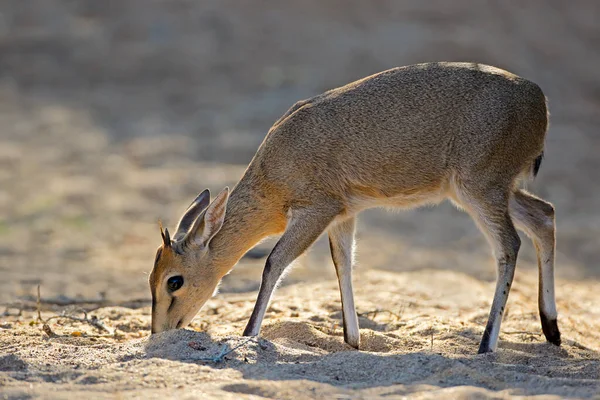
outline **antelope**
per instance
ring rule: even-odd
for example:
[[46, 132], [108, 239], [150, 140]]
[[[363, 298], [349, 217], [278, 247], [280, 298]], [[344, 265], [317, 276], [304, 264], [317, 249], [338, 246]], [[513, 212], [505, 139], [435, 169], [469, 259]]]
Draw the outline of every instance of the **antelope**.
[[352, 285], [353, 254], [356, 217], [363, 210], [375, 207], [409, 208], [448, 200], [469, 214], [490, 243], [497, 267], [497, 280], [489, 317], [479, 347], [479, 354], [496, 351], [501, 322], [513, 280], [516, 262], [521, 243], [516, 227], [532, 239], [536, 249], [539, 272], [539, 310], [542, 330], [548, 342], [560, 345], [554, 287], [555, 226], [553, 205], [523, 190], [521, 182], [536, 176], [541, 165], [548, 122], [547, 100], [539, 85], [496, 67], [474, 63], [439, 62], [413, 65], [386, 70], [294, 104], [270, 129], [242, 177], [231, 192], [226, 187], [211, 202], [209, 190], [204, 190], [191, 204], [180, 219], [173, 237], [161, 226], [162, 239], [149, 280], [152, 297], [152, 333], [185, 327], [214, 293], [220, 281], [248, 251], [267, 236], [282, 234], [266, 261], [255, 306], [243, 334], [247, 336], [257, 336], [274, 290], [287, 267], [308, 248], [323, 232], [327, 231], [341, 296], [345, 343], [359, 349], [360, 335]]

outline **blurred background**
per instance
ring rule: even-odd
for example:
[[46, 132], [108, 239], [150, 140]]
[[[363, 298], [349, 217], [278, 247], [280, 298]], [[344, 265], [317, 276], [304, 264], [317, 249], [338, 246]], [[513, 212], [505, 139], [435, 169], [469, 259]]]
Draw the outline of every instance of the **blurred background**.
[[[39, 282], [44, 297], [93, 298], [104, 296], [111, 301], [149, 299], [147, 279], [160, 238], [157, 222], [160, 217], [171, 229], [193, 197], [207, 186], [214, 192], [237, 182], [272, 123], [296, 101], [391, 67], [430, 61], [470, 61], [495, 65], [537, 82], [549, 98], [551, 121], [545, 160], [532, 190], [556, 205], [558, 229], [557, 275], [564, 279], [584, 280], [600, 278], [600, 27], [600, 2], [589, 0], [506, 1], [334, 0], [277, 1], [181, 0], [1, 0], [0, 11], [0, 303], [33, 296]], [[468, 216], [443, 203], [440, 207], [397, 213], [373, 210], [362, 215], [358, 230], [359, 270], [382, 269], [400, 272], [417, 268], [452, 269], [487, 281], [496, 275], [489, 247]], [[323, 237], [302, 260], [285, 283], [316, 279], [335, 279], [326, 241]], [[257, 290], [264, 259], [244, 259], [221, 287], [225, 292]], [[518, 271], [535, 271], [535, 260], [530, 241], [524, 241]], [[268, 251], [271, 241], [260, 246]]]

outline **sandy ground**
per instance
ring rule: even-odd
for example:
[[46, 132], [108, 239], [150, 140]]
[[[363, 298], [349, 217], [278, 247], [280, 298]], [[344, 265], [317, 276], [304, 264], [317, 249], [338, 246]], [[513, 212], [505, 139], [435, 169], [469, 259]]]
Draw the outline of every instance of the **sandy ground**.
[[[116, 329], [118, 338], [85, 337], [99, 333], [88, 326], [77, 323], [50, 324], [57, 338], [40, 333], [40, 326], [29, 324], [36, 319], [34, 313], [26, 312], [23, 316], [4, 318], [0, 340], [0, 381], [5, 397], [100, 398], [162, 398], [166, 397], [189, 398], [276, 398], [280, 399], [315, 398], [402, 398], [409, 394], [419, 398], [499, 398], [542, 394], [560, 397], [590, 397], [600, 392], [599, 325], [600, 308], [595, 300], [600, 284], [561, 282], [561, 293], [570, 293], [559, 301], [564, 342], [561, 348], [543, 342], [536, 313], [533, 273], [520, 274], [512, 292], [498, 352], [491, 355], [475, 355], [486, 314], [492, 285], [456, 272], [433, 270], [400, 273], [368, 271], [358, 273], [356, 289], [360, 316], [362, 348], [359, 352], [344, 345], [340, 321], [340, 303], [335, 282], [291, 285], [280, 290], [267, 315], [261, 338], [249, 340], [239, 336], [253, 305], [254, 294], [225, 294], [211, 300], [189, 329], [167, 332], [148, 338], [149, 308], [106, 307], [89, 313], [103, 320], [111, 331]], [[224, 349], [230, 351], [221, 362], [213, 361]], [[41, 318], [55, 315], [46, 311]]]
[[[396, 1], [259, 1], [250, 6], [231, 1], [124, 0], [104, 9], [98, 1], [10, 0], [0, 4], [0, 304], [0, 397], [9, 398], [326, 398], [400, 398], [407, 395], [425, 398], [496, 398], [533, 395], [584, 398], [600, 394], [600, 254], [600, 157], [600, 107], [598, 2], [533, 1], [515, 8], [502, 3]], [[192, 198], [206, 186], [214, 192], [236, 183], [271, 123], [295, 101], [388, 67], [432, 60], [473, 60], [497, 65], [537, 81], [549, 96], [552, 120], [540, 176], [529, 188], [555, 204], [557, 211], [557, 299], [564, 346], [557, 348], [544, 343], [537, 315], [537, 273], [532, 245], [524, 239], [497, 354], [475, 356], [491, 301], [495, 275], [489, 247], [468, 216], [448, 205], [399, 213], [370, 210], [359, 219], [355, 287], [363, 346], [359, 352], [343, 344], [339, 295], [326, 238], [322, 238], [299, 261], [275, 295], [258, 342], [239, 337], [253, 306], [265, 257], [243, 259], [221, 286], [221, 293], [207, 304], [188, 329], [149, 337], [149, 294], [147, 278], [159, 240], [158, 217], [171, 227]], [[55, 337], [43, 332], [35, 311], [36, 285], [41, 285], [43, 320], [65, 312], [81, 317], [77, 310], [55, 304], [76, 302], [117, 334], [107, 336], [87, 324], [54, 319], [48, 324]], [[263, 243], [258, 252], [267, 253], [274, 240]], [[217, 363], [214, 357], [241, 344]]]

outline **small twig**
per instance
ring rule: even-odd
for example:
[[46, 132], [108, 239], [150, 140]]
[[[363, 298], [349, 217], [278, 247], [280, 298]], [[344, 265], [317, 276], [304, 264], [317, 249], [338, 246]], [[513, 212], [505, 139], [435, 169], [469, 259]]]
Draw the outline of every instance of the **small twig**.
[[79, 322], [86, 323], [94, 327], [100, 331], [104, 331], [109, 334], [96, 337], [111, 337], [116, 335], [116, 331], [112, 333], [95, 315], [88, 319], [88, 315], [87, 311], [80, 309], [79, 311], [83, 313], [84, 317], [82, 318], [67, 314], [63, 312], [59, 315], [52, 316], [44, 320], [41, 315], [41, 306], [40, 285], [37, 286], [37, 315], [38, 321], [43, 323], [42, 329], [48, 336], [53, 337], [60, 336], [53, 332], [48, 324], [52, 319], [68, 319]]
[[583, 345], [573, 340], [565, 340], [566, 344], [567, 344], [582, 350], [593, 352], [594, 350]]
[[41, 299], [40, 290], [40, 286], [38, 283], [37, 288], [37, 308], [38, 320], [41, 321], [42, 321], [41, 312]]
[[[52, 330], [49, 325], [45, 324], [44, 323], [42, 329], [49, 337], [56, 338], [62, 338], [73, 337], [73, 335], [71, 334], [57, 334], [53, 331]], [[100, 334], [96, 335], [92, 334], [86, 334], [85, 337], [88, 338], [115, 338], [117, 334]]]
[[71, 315], [65, 314], [64, 313], [50, 317], [42, 322], [47, 323], [54, 319], [69, 319], [78, 322], [86, 323], [94, 327], [100, 331], [104, 331], [110, 333], [111, 333], [109, 329], [100, 321], [94, 316], [91, 319], [87, 317], [87, 313], [83, 311], [84, 317], [82, 318]]
[[356, 314], [360, 317], [374, 316], [372, 318], [376, 318], [379, 313], [386, 313], [395, 318], [395, 320], [399, 320], [401, 319], [401, 315], [392, 311], [388, 310], [387, 310], [378, 309], [374, 310]]
[[502, 331], [502, 334], [512, 335], [513, 334], [523, 334], [534, 335], [538, 336], [542, 334], [543, 333], [538, 332], [522, 331]]
[[228, 355], [239, 348], [256, 339], [255, 337], [251, 337], [234, 347], [228, 350], [227, 351], [228, 345], [224, 344], [219, 354], [215, 357], [210, 357], [202, 358], [198, 359], [198, 361], [202, 361], [218, 363], [222, 362], [227, 355]]

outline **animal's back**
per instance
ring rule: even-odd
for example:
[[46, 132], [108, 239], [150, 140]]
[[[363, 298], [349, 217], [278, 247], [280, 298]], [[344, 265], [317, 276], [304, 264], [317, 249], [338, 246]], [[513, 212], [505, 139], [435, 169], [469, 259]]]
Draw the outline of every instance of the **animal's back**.
[[480, 176], [487, 171], [495, 171], [507, 179], [513, 179], [531, 165], [542, 152], [547, 122], [546, 99], [536, 84], [505, 71], [481, 64], [452, 63], [429, 63], [391, 69], [368, 77], [295, 104], [272, 128], [252, 163], [258, 164], [266, 179], [283, 182], [304, 191], [340, 192], [377, 197], [397, 197], [438, 190], [452, 174]]

